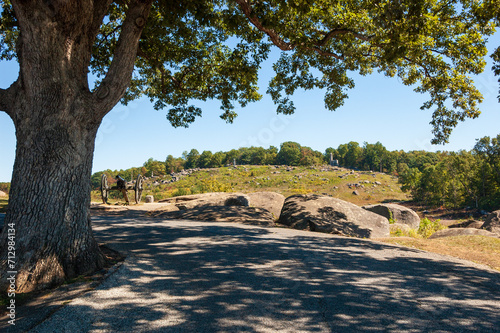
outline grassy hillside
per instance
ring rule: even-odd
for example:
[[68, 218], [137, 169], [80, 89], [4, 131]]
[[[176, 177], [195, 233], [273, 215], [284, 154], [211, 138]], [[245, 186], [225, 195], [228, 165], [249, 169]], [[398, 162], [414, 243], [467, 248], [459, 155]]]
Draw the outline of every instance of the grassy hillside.
[[[397, 178], [386, 174], [366, 171], [357, 171], [341, 168], [324, 166], [312, 167], [261, 166], [240, 166], [236, 167], [226, 167], [211, 169], [201, 169], [189, 175], [181, 176], [180, 180], [171, 183], [172, 176], [158, 177], [146, 180], [144, 195], [153, 195], [156, 201], [173, 196], [211, 192], [239, 192], [248, 193], [260, 191], [271, 191], [280, 193], [286, 196], [311, 193], [330, 195], [360, 205], [388, 201], [399, 201], [408, 199], [407, 195], [402, 192], [397, 182]], [[119, 192], [112, 192], [111, 202], [123, 201]], [[92, 201], [100, 201], [100, 191], [93, 191]], [[353, 194], [354, 190], [358, 194]]]

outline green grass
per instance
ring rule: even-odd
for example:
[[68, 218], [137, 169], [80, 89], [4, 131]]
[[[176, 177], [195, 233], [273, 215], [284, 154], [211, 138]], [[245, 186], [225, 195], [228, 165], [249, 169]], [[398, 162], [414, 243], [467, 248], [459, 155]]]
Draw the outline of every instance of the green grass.
[[441, 224], [439, 219], [435, 220], [431, 220], [427, 218], [422, 218], [418, 229], [405, 229], [397, 228], [391, 231], [391, 236], [398, 237], [424, 238], [425, 239], [430, 237], [431, 235], [440, 230], [446, 229], [446, 227]]
[[[248, 193], [260, 191], [271, 191], [281, 193], [286, 197], [295, 194], [303, 194], [312, 193], [330, 195], [360, 205], [390, 201], [398, 201], [407, 200], [408, 196], [402, 192], [396, 178], [387, 174], [358, 171], [351, 174], [351, 170], [343, 169], [331, 169], [325, 166], [312, 167], [260, 166], [238, 166], [237, 168], [231, 167], [226, 167], [214, 169], [201, 170], [183, 178], [174, 183], [153, 186], [151, 180], [146, 181], [144, 195], [153, 195], [156, 201], [173, 196], [212, 192], [239, 192]], [[111, 192], [111, 198], [110, 203], [125, 202], [119, 192]], [[364, 188], [357, 188], [359, 195], [353, 195], [354, 188], [347, 187], [349, 183], [363, 185]], [[101, 201], [99, 191], [93, 191], [92, 200], [97, 202]], [[170, 180], [171, 176], [166, 176], [155, 180]], [[129, 198], [133, 197], [133, 191], [130, 191]], [[375, 180], [382, 185], [374, 184]]]

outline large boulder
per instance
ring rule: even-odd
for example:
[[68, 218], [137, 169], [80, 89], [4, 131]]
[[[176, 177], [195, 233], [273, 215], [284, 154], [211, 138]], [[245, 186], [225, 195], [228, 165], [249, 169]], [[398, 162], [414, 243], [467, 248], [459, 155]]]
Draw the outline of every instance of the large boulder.
[[498, 238], [500, 236], [497, 234], [486, 230], [471, 228], [453, 228], [449, 229], [446, 229], [440, 230], [436, 232], [429, 237], [429, 239], [458, 236], [476, 236], [474, 235], [483, 236], [494, 237]]
[[266, 226], [270, 227], [275, 225], [273, 215], [267, 210], [255, 207], [235, 206], [200, 206], [187, 210], [183, 210], [164, 212], [155, 215], [155, 217], [166, 219], [178, 219], [202, 221], [215, 222], [234, 222], [253, 225]]
[[389, 237], [389, 221], [385, 218], [379, 215], [363, 209], [351, 203], [335, 198], [313, 194], [311, 195], [294, 195], [286, 199], [278, 222], [296, 229], [316, 231], [321, 232], [362, 238]]
[[207, 193], [191, 195], [179, 196], [166, 199], [158, 201], [161, 203], [171, 203], [177, 206], [181, 210], [186, 210], [195, 208], [199, 207], [212, 206], [249, 206], [249, 197], [242, 193], [213, 192], [214, 193]]
[[252, 207], [256, 207], [265, 209], [272, 213], [275, 219], [278, 219], [280, 215], [285, 199], [285, 197], [281, 194], [273, 192], [256, 192], [247, 194], [249, 201], [249, 205]]
[[0, 191], [0, 197], [4, 197], [7, 196], [7, 193], [6, 193], [2, 191]]
[[418, 215], [412, 210], [403, 206], [395, 204], [373, 204], [375, 205], [364, 206], [363, 208], [367, 210], [382, 216], [389, 220], [391, 220], [396, 223], [408, 225], [411, 229], [417, 229], [420, 223], [420, 219]]
[[481, 228], [491, 232], [493, 232], [500, 235], [500, 209], [489, 214]]

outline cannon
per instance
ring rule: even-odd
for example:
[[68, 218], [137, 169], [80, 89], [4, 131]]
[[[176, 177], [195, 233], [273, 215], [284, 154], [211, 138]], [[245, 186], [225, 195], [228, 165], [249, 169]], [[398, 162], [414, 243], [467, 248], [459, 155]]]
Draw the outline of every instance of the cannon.
[[134, 190], [135, 194], [134, 196], [136, 204], [140, 203], [142, 197], [144, 178], [141, 174], [138, 175], [135, 184], [132, 186], [127, 184], [120, 178], [117, 186], [109, 186], [108, 182], [108, 178], [106, 174], [102, 174], [101, 179], [101, 194], [103, 203], [107, 204], [108, 198], [110, 191], [118, 190], [122, 192], [128, 205], [129, 201], [127, 191], [130, 190]]

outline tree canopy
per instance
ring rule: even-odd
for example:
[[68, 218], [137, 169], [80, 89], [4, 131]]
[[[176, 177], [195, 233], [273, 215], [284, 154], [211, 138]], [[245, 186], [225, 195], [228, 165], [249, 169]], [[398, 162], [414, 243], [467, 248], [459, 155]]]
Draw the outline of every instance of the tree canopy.
[[[157, 109], [168, 108], [167, 117], [173, 126], [187, 126], [202, 114], [202, 109], [193, 105], [193, 100], [220, 99], [223, 119], [231, 123], [235, 116], [235, 102], [242, 106], [261, 98], [257, 84], [259, 65], [268, 57], [272, 44], [283, 51], [274, 66], [275, 73], [267, 91], [277, 105], [277, 112], [288, 114], [296, 111], [291, 97], [297, 89], [325, 89], [325, 106], [329, 111], [341, 107], [355, 83], [351, 78], [353, 71], [365, 75], [377, 71], [391, 77], [398, 76], [403, 84], [414, 86], [416, 92], [427, 94], [429, 98], [421, 108], [433, 110], [432, 123], [435, 143], [446, 143], [453, 127], [466, 118], [476, 118], [480, 112], [477, 104], [483, 99], [469, 76], [484, 71], [486, 52], [485, 39], [492, 34], [498, 21], [499, 5], [497, 0], [482, 1], [472, 0], [375, 0], [340, 1], [320, 0], [313, 1], [299, 0], [289, 1], [213, 0], [187, 1], [159, 0], [153, 2], [149, 17], [136, 19], [136, 25], [145, 25], [140, 39], [132, 82], [121, 102], [126, 103], [143, 95], [147, 96]], [[120, 36], [130, 5], [128, 1], [117, 1], [110, 4], [93, 46], [90, 70], [101, 80], [106, 77], [120, 42]], [[16, 19], [10, 1], [2, 1], [0, 52], [2, 60], [16, 58], [16, 43], [19, 33]], [[491, 55], [497, 63], [493, 69], [498, 76], [500, 72], [500, 48]]]

